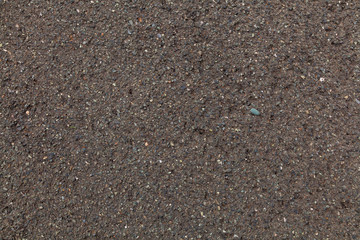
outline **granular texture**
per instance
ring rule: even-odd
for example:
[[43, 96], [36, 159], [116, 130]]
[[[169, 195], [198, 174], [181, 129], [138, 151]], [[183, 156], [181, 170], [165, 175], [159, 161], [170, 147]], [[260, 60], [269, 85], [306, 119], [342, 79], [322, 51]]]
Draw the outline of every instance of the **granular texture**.
[[[0, 0], [0, 239], [320, 239], [360, 239], [360, 65], [360, 1], [291, 0], [247, 1], [223, 0], [194, 1], [152, 0], [80, 1]], [[254, 107], [261, 115], [250, 113]]]

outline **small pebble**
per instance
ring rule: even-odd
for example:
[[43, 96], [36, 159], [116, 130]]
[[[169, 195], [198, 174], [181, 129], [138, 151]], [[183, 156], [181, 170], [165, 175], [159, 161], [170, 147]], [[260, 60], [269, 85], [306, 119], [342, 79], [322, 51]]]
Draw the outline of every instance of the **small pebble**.
[[356, 99], [354, 100], [359, 104], [360, 104], [360, 100]]
[[253, 108], [250, 110], [251, 113], [258, 116], [259, 114], [260, 116], [260, 112], [257, 110]]

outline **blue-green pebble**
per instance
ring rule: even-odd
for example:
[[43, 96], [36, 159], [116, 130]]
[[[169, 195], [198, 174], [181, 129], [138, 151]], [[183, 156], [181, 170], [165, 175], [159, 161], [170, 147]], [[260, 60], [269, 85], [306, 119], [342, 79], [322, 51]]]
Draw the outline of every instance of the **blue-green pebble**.
[[259, 114], [260, 116], [260, 112], [257, 110], [253, 108], [250, 110], [251, 113], [258, 116]]

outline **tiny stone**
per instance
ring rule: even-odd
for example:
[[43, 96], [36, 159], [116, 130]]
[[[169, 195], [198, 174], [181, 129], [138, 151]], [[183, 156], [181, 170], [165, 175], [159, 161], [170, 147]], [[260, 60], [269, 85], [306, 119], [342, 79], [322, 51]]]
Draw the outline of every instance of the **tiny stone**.
[[258, 116], [259, 114], [260, 116], [260, 112], [254, 108], [253, 107], [250, 111], [251, 113]]
[[46, 155], [47, 159], [51, 160], [55, 157], [55, 153], [51, 152], [52, 153], [48, 153], [47, 157]]

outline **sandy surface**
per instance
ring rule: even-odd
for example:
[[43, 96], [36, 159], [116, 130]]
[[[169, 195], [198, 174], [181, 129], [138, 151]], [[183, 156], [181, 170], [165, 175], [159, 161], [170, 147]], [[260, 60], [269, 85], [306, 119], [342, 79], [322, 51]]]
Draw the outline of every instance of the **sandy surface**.
[[[20, 1], [0, 0], [0, 239], [320, 239], [360, 239], [360, 1], [304, 1], [236, 1], [232, 0], [196, 1], [77, 1]], [[253, 107], [260, 115], [250, 113]]]

